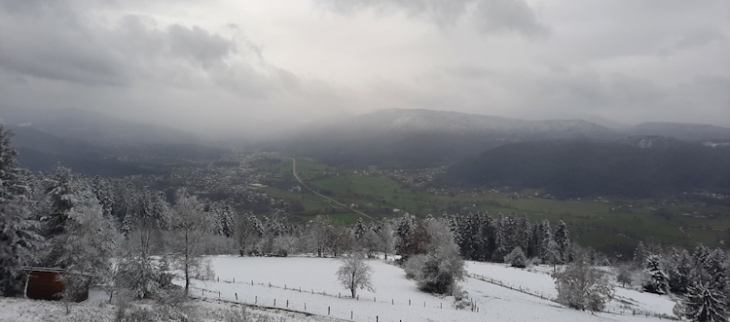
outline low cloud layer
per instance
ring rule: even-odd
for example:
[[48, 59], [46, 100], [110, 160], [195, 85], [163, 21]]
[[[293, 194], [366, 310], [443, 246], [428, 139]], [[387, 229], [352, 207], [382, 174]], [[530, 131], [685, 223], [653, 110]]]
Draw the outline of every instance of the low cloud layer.
[[256, 3], [205, 1], [8, 0], [0, 3], [0, 105], [59, 108], [74, 107], [216, 135], [270, 131], [341, 113], [361, 113], [380, 108], [424, 108], [529, 118], [561, 118], [593, 115], [631, 124], [647, 121], [699, 122], [730, 126], [730, 2], [719, 0], [698, 4], [680, 0], [650, 1], [543, 2], [520, 0], [370, 0], [343, 1], [327, 0], [279, 0]]

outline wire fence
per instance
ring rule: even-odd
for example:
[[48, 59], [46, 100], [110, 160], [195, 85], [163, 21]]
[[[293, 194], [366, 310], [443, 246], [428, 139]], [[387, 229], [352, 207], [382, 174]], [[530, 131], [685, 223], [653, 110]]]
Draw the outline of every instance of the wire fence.
[[[562, 303], [558, 302], [556, 298], [551, 297], [541, 292], [520, 286], [511, 285], [500, 280], [497, 280], [483, 275], [475, 274], [467, 274], [468, 277], [503, 287], [529, 295], [537, 297], [541, 299], [546, 300], [562, 305]], [[628, 307], [629, 306], [625, 306], [621, 308], [610, 307], [602, 312], [607, 313], [621, 315], [625, 315], [640, 316], [671, 320], [681, 320], [675, 316], [647, 311]]]
[[[452, 306], [450, 301], [418, 301], [410, 299], [380, 298], [373, 296], [362, 297], [358, 295], [354, 298], [348, 294], [336, 293], [328, 293], [324, 290], [320, 291], [311, 288], [307, 289], [300, 287], [292, 287], [286, 284], [278, 285], [267, 282], [263, 283], [252, 280], [244, 281], [234, 279], [228, 280], [221, 280], [217, 278], [212, 282], [241, 285], [240, 289], [224, 291], [191, 285], [191, 296], [202, 299], [213, 299], [235, 304], [242, 304], [265, 308], [283, 310], [312, 315], [327, 316], [333, 318], [356, 321], [403, 321], [403, 319], [388, 317], [384, 319], [384, 315], [378, 314], [373, 316], [373, 312], [357, 312], [351, 307], [342, 302], [333, 302], [325, 304], [321, 301], [313, 301], [311, 296], [320, 296], [335, 299], [342, 299], [367, 302], [391, 306], [408, 306], [432, 309], [469, 311], [478, 313], [480, 308], [470, 300], [469, 305], [459, 308]], [[294, 295], [290, 298], [267, 295], [262, 296], [253, 288], [269, 288], [298, 293], [307, 293], [311, 297], [303, 297]]]

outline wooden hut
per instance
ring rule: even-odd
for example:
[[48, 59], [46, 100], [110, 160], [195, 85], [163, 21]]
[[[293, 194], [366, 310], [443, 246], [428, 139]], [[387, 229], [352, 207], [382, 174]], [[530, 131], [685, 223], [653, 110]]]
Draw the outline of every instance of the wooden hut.
[[27, 275], [25, 289], [25, 296], [30, 299], [47, 300], [62, 300], [65, 289], [63, 278], [69, 274], [73, 274], [80, 278], [82, 282], [78, 291], [73, 296], [73, 302], [80, 302], [88, 299], [90, 276], [79, 272], [71, 272], [63, 269], [31, 267], [25, 269]]

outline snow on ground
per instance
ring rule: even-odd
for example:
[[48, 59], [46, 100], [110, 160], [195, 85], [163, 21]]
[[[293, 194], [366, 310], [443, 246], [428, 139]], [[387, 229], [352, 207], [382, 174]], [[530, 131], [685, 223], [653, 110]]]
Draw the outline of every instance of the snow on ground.
[[[66, 314], [65, 304], [57, 301], [46, 301], [0, 297], [0, 322], [85, 322], [89, 321], [100, 322], [108, 322], [115, 321], [117, 306], [112, 304], [107, 304], [107, 299], [101, 290], [91, 290], [89, 299], [81, 303], [71, 303], [70, 313]], [[181, 313], [191, 321], [210, 322], [230, 321], [225, 318], [233, 311], [241, 312], [242, 306], [218, 301], [191, 301], [175, 307], [162, 307], [152, 301], [135, 301], [131, 303], [133, 308], [155, 311], [157, 315], [153, 315], [151, 322], [162, 321], [178, 321], [178, 318], [171, 318], [164, 313], [174, 311], [175, 315]], [[309, 316], [299, 313], [280, 310], [260, 309], [248, 307], [245, 312], [251, 319], [247, 321], [270, 321], [285, 322], [289, 321], [306, 322], [334, 322], [338, 320], [314, 316]]]
[[[326, 316], [343, 319], [358, 321], [431, 321], [527, 321], [531, 320], [550, 321], [648, 321], [653, 319], [642, 316], [623, 315], [606, 313], [594, 314], [568, 309], [554, 302], [473, 278], [468, 278], [462, 285], [479, 311], [458, 310], [453, 307], [454, 297], [438, 297], [418, 291], [414, 282], [406, 279], [402, 269], [379, 260], [368, 261], [373, 269], [374, 292], [358, 289], [359, 300], [349, 298], [349, 292], [337, 282], [335, 273], [341, 264], [338, 260], [322, 258], [276, 258], [211, 256], [212, 266], [217, 276], [214, 281], [195, 281], [192, 295], [201, 297], [290, 309]], [[531, 288], [547, 295], [554, 294], [554, 283], [549, 275], [508, 268], [503, 265], [469, 262], [468, 269], [471, 274], [479, 274]], [[626, 296], [655, 312], [662, 313], [665, 309], [663, 298], [645, 297], [649, 294], [626, 290]]]
[[[522, 290], [554, 300], [557, 296], [554, 279], [549, 275], [553, 272], [552, 266], [543, 265], [526, 269], [520, 269], [509, 267], [505, 264], [487, 263], [467, 261], [467, 271], [471, 274], [482, 276], [487, 279], [498, 281], [507, 286]], [[675, 304], [669, 297], [619, 287], [615, 287], [615, 299], [608, 304], [607, 311], [630, 314], [634, 311], [642, 314], [651, 313], [673, 316], [672, 310]]]
[[[248, 310], [254, 315], [268, 317], [278, 321], [331, 321], [342, 320], [365, 321], [557, 321], [563, 322], [650, 321], [659, 319], [641, 315], [633, 316], [631, 310], [641, 310], [670, 315], [674, 303], [665, 297], [621, 288], [616, 289], [617, 299], [610, 304], [610, 310], [616, 312], [624, 311], [629, 314], [602, 313], [594, 314], [570, 309], [549, 300], [557, 295], [547, 267], [536, 267], [531, 270], [514, 269], [501, 264], [467, 262], [467, 271], [477, 278], [467, 278], [461, 285], [477, 309], [454, 309], [454, 297], [439, 297], [420, 292], [413, 281], [406, 279], [402, 269], [380, 260], [372, 260], [374, 292], [358, 289], [359, 299], [349, 299], [349, 292], [337, 282], [335, 273], [341, 264], [335, 259], [297, 257], [281, 258], [215, 256], [210, 258], [217, 278], [213, 281], [193, 281], [192, 295], [206, 300], [190, 302], [180, 309], [197, 315], [196, 321], [220, 321], [227, 311], [239, 308], [232, 302], [259, 305]], [[66, 315], [63, 303], [20, 299], [0, 298], [0, 322], [55, 321], [112, 321], [116, 307], [106, 303], [106, 296], [98, 290], [91, 293], [90, 299], [72, 307], [72, 315]], [[543, 294], [543, 298], [481, 280], [490, 279], [537, 294]], [[152, 305], [144, 302], [133, 302], [141, 306]], [[287, 310], [315, 314], [309, 316]]]

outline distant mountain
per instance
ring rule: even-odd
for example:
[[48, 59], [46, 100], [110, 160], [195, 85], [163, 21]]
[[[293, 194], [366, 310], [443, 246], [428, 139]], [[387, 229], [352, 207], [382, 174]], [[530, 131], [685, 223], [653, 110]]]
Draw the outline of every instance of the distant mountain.
[[635, 135], [650, 136], [660, 136], [671, 137], [682, 140], [691, 141], [718, 140], [730, 140], [730, 128], [712, 125], [702, 124], [680, 123], [651, 122], [649, 123], [642, 123], [633, 127], [626, 129], [627, 133]]
[[585, 141], [558, 141], [524, 142], [505, 145], [485, 152], [477, 156], [452, 165], [447, 173], [447, 180], [453, 184], [468, 186], [510, 186], [516, 188], [544, 188], [554, 195], [562, 198], [604, 195], [620, 195], [634, 197], [642, 197], [702, 189], [730, 191], [730, 148], [711, 148], [698, 143], [690, 143], [663, 137], [642, 137], [611, 142]]
[[562, 139], [601, 140], [614, 140], [621, 134], [596, 124], [580, 120], [564, 120], [530, 121], [499, 117], [440, 111], [416, 109], [388, 109], [362, 115], [336, 118], [314, 124], [310, 127], [291, 134], [289, 138], [278, 140], [273, 145], [291, 153], [311, 156], [332, 163], [377, 164], [402, 163], [413, 164], [433, 164], [455, 161], [482, 151], [509, 143], [536, 140]]
[[69, 138], [63, 138], [50, 134], [29, 126], [21, 126], [19, 127], [11, 126], [6, 127], [14, 134], [10, 145], [15, 149], [32, 149], [39, 152], [51, 154], [66, 154], [87, 155], [91, 153], [95, 153], [99, 151], [99, 147], [81, 139]]
[[71, 168], [75, 171], [91, 175], [120, 176], [139, 174], [160, 174], [169, 172], [170, 167], [179, 166], [202, 160], [216, 160], [229, 150], [204, 145], [196, 136], [182, 131], [151, 125], [127, 121], [102, 114], [74, 109], [24, 109], [2, 107], [0, 111], [4, 126], [14, 134], [10, 144], [19, 153], [18, 158], [20, 165], [34, 171], [50, 171], [58, 164]]
[[563, 120], [531, 121], [509, 118], [444, 111], [440, 111], [420, 109], [386, 109], [366, 114], [336, 119], [330, 121], [318, 130], [323, 131], [340, 131], [361, 137], [386, 134], [446, 134], [453, 135], [490, 134], [513, 138], [526, 138], [547, 135], [553, 138], [565, 138], [588, 137], [592, 138], [611, 137], [616, 136], [615, 132], [604, 127], [583, 120]]
[[35, 129], [62, 138], [70, 138], [83, 140], [90, 143], [106, 145], [128, 145], [200, 143], [200, 139], [194, 135], [183, 131], [156, 125], [147, 124], [125, 120], [106, 115], [101, 113], [79, 109], [27, 108], [0, 106], [0, 111], [4, 124], [12, 128], [17, 128], [21, 125]]

